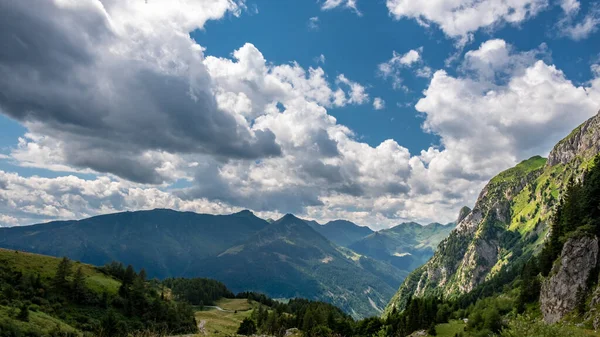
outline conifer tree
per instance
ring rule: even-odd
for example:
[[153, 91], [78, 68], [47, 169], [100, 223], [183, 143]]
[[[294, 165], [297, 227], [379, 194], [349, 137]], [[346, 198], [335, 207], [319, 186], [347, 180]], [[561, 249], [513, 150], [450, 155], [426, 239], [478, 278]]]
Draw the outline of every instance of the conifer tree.
[[67, 257], [63, 257], [59, 264], [55, 275], [53, 281], [53, 285], [57, 290], [61, 291], [65, 291], [68, 287], [69, 283], [67, 279], [72, 273], [71, 266], [71, 261]]
[[76, 271], [73, 278], [72, 285], [72, 295], [75, 301], [81, 303], [85, 302], [86, 298], [86, 292], [85, 277], [82, 270], [82, 267], [78, 267]]

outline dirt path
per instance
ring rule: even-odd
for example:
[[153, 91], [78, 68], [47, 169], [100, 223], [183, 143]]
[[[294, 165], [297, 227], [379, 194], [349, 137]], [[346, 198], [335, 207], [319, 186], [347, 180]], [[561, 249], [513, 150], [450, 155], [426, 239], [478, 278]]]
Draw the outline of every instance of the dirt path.
[[224, 309], [218, 306], [203, 306], [206, 308], [210, 308], [215, 309], [219, 311], [233, 313], [236, 311]]

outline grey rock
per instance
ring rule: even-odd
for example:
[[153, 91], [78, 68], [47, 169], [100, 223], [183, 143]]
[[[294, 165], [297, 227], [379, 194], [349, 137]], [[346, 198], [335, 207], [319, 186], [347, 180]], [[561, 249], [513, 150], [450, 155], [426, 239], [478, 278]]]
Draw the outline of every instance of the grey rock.
[[578, 156], [588, 157], [588, 155], [594, 155], [600, 152], [600, 112], [596, 116], [590, 119], [581, 125], [568, 136], [556, 145], [549, 155], [547, 163], [548, 166], [554, 166], [560, 164], [566, 164]]
[[551, 275], [542, 285], [540, 297], [541, 310], [543, 314], [545, 322], [550, 323], [555, 323], [561, 320], [565, 315], [573, 310], [577, 304], [577, 293], [579, 289], [586, 291], [586, 282], [591, 271], [596, 266], [599, 247], [597, 237], [583, 236], [585, 237], [572, 238], [567, 241], [563, 248], [560, 259], [554, 266], [552, 270]]

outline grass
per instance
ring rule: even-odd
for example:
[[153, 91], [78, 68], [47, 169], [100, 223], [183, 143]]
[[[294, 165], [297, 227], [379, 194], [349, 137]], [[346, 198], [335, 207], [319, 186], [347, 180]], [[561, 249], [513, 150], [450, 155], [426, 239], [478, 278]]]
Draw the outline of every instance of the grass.
[[72, 333], [77, 332], [77, 330], [61, 321], [41, 312], [30, 310], [28, 323], [13, 318], [16, 313], [14, 312], [14, 308], [4, 307], [6, 306], [0, 306], [0, 321], [10, 321], [12, 325], [17, 326], [22, 331], [40, 332], [45, 336], [54, 331], [68, 332]]
[[547, 163], [547, 159], [540, 156], [535, 156], [531, 158], [523, 161], [514, 167], [504, 171], [499, 174], [490, 180], [490, 184], [497, 184], [508, 181], [514, 181], [523, 177], [529, 173], [541, 168]]
[[253, 308], [254, 308], [258, 305], [254, 302], [250, 303], [245, 299], [224, 299], [217, 301], [216, 305], [226, 310], [237, 310], [237, 312], [220, 311], [216, 309], [211, 308], [207, 310], [197, 311], [195, 315], [197, 322], [204, 327], [205, 336], [213, 336], [222, 337], [234, 335], [243, 319], [250, 316]]
[[[47, 279], [53, 278], [60, 260], [59, 258], [35, 254], [19, 251], [9, 250], [0, 248], [0, 264], [12, 267], [24, 274], [39, 274], [42, 278]], [[78, 262], [73, 262], [73, 271], [81, 266], [83, 272], [86, 277], [86, 282], [89, 288], [94, 291], [100, 293], [104, 291], [114, 294], [118, 292], [120, 282], [100, 272], [96, 267]]]
[[215, 304], [225, 310], [238, 311], [247, 311], [252, 309], [256, 307], [257, 306], [255, 302], [249, 303], [247, 299], [222, 299], [218, 301]]
[[460, 320], [453, 320], [448, 323], [440, 324], [436, 325], [436, 327], [437, 337], [454, 337], [456, 333], [462, 332], [464, 331], [464, 327], [466, 326], [464, 322]]

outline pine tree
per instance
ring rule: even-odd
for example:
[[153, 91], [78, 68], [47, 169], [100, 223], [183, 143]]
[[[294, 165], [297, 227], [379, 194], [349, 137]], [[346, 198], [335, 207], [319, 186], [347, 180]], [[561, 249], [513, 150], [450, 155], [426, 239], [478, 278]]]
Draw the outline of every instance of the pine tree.
[[128, 265], [128, 266], [124, 273], [122, 283], [120, 288], [119, 289], [119, 295], [122, 297], [126, 298], [129, 296], [130, 288], [134, 281], [136, 277], [136, 273], [131, 265]]
[[87, 289], [85, 283], [85, 277], [82, 270], [82, 267], [78, 267], [74, 275], [71, 288], [72, 288], [72, 295], [74, 300], [79, 303], [84, 303], [86, 300], [86, 291]]
[[71, 261], [67, 257], [63, 257], [59, 264], [55, 275], [53, 280], [53, 284], [54, 288], [60, 291], [64, 291], [68, 288], [69, 284], [67, 278], [72, 274], [71, 265]]

